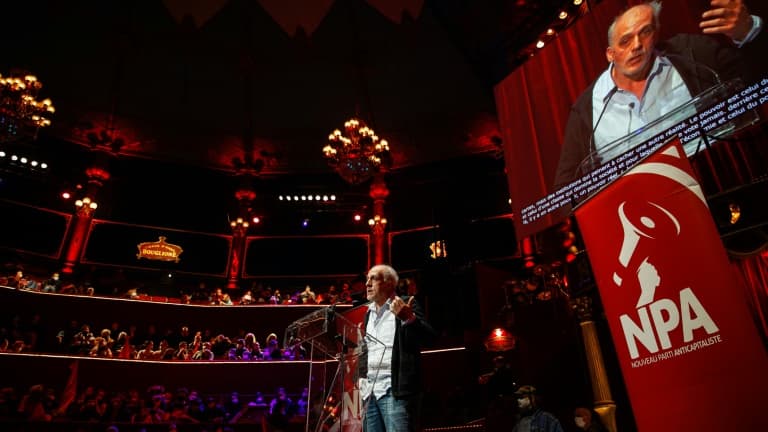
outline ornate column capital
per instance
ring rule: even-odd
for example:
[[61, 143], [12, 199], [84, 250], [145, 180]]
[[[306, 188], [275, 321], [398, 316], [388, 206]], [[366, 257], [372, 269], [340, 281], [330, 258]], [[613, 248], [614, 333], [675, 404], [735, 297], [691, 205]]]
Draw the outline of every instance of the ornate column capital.
[[386, 184], [386, 183], [381, 175], [377, 175], [374, 179], [370, 186], [369, 195], [374, 201], [384, 201], [389, 196], [390, 192]]
[[570, 302], [570, 306], [572, 310], [576, 313], [577, 317], [580, 322], [589, 321], [593, 320], [593, 299], [589, 296], [585, 295], [583, 296], [575, 297], [571, 298]]

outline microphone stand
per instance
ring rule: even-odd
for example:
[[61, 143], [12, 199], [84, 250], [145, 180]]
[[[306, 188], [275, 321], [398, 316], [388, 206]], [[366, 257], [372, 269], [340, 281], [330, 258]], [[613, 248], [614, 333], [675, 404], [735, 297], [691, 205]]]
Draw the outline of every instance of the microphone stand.
[[619, 89], [615, 84], [609, 92], [607, 98], [604, 103], [601, 111], [593, 128], [589, 138], [588, 149], [589, 153], [580, 165], [580, 169], [582, 170], [582, 174], [584, 174], [583, 169], [584, 162], [589, 158], [590, 164], [589, 170], [595, 169], [594, 156], [597, 151], [595, 143], [595, 133], [607, 109], [610, 102], [613, 97]]

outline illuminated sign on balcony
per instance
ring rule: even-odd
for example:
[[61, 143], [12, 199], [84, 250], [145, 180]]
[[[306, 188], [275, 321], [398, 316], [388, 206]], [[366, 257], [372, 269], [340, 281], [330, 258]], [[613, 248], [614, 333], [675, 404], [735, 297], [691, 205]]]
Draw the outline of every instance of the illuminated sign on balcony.
[[166, 237], [160, 236], [158, 242], [143, 242], [137, 245], [138, 251], [137, 258], [139, 259], [144, 258], [154, 260], [179, 262], [183, 250], [180, 246], [168, 243], [165, 242]]

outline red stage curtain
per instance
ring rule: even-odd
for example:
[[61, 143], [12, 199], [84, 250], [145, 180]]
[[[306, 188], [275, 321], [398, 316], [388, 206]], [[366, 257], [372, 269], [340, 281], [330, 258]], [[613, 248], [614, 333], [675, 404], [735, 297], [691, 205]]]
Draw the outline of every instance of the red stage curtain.
[[750, 257], [732, 261], [733, 267], [742, 279], [755, 320], [761, 333], [766, 341], [768, 341], [768, 254], [764, 253]]
[[[608, 65], [605, 58], [606, 30], [611, 21], [626, 5], [625, 1], [607, 0], [596, 6], [590, 12], [495, 87], [495, 95], [509, 181], [510, 196], [516, 211], [546, 195], [552, 185], [559, 158], [561, 144], [571, 104], [589, 84]], [[554, 221], [550, 218], [542, 221], [533, 230], [539, 230], [551, 225]], [[520, 237], [526, 236], [523, 227], [516, 226]]]

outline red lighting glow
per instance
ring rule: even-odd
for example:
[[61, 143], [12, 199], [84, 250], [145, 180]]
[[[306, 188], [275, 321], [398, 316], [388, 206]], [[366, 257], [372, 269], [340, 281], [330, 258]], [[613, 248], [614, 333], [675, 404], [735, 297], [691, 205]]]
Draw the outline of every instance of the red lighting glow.
[[484, 344], [487, 350], [493, 352], [501, 352], [514, 349], [516, 345], [516, 337], [509, 331], [501, 327], [497, 327], [491, 331], [490, 335], [485, 339]]
[[563, 247], [567, 248], [574, 244], [576, 237], [574, 233], [569, 231], [565, 235], [565, 237], [562, 243]]
[[61, 197], [66, 200], [71, 198], [71, 194], [68, 192], [62, 192]]
[[256, 216], [255, 215], [252, 219], [252, 222], [255, 224], [259, 224], [261, 221], [260, 217]]
[[354, 214], [353, 219], [357, 222], [361, 221], [362, 217], [360, 214]]

